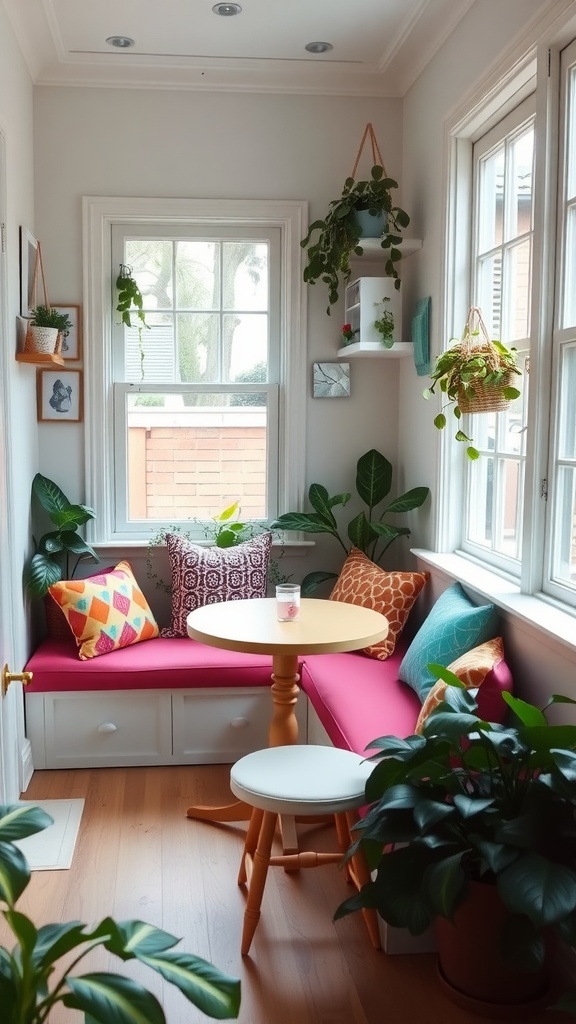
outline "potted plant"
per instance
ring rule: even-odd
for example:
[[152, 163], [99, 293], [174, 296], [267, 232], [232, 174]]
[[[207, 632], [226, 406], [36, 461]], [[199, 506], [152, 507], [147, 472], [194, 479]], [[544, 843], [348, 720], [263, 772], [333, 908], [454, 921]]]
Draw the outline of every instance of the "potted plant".
[[32, 482], [32, 501], [37, 500], [41, 507], [45, 510], [56, 529], [43, 535], [38, 542], [34, 541], [35, 551], [25, 566], [23, 578], [26, 591], [30, 597], [45, 597], [50, 586], [62, 579], [72, 579], [79, 561], [90, 557], [96, 562], [101, 561], [93, 548], [78, 534], [78, 528], [96, 517], [92, 508], [82, 504], [72, 504], [54, 481], [37, 472]]
[[[16, 905], [29, 883], [31, 874], [27, 860], [14, 842], [39, 832], [54, 822], [41, 808], [23, 804], [0, 806], [0, 902], [6, 905], [2, 913], [7, 928], [14, 936], [14, 948], [0, 947], [0, 1002], [3, 1024], [49, 1024], [52, 1010], [64, 1007], [71, 1011], [70, 1019], [78, 1020], [75, 1011], [92, 1024], [133, 1024], [151, 1022], [165, 1024], [165, 1015], [156, 997], [139, 982], [109, 971], [78, 974], [78, 964], [93, 950], [101, 946], [122, 961], [136, 960], [157, 973], [168, 983], [178, 988], [189, 1002], [214, 1019], [237, 1018], [240, 1004], [240, 981], [222, 973], [202, 958], [172, 949], [180, 940], [164, 931], [139, 920], [117, 921], [107, 916], [97, 925], [89, 926], [77, 921], [36, 925]], [[59, 969], [58, 964], [64, 957], [65, 963]]]
[[[433, 383], [424, 393], [424, 398], [429, 398], [437, 387], [447, 399], [443, 409], [452, 406], [453, 413], [458, 423], [463, 413], [489, 412], [502, 411], [520, 396], [520, 391], [512, 383], [521, 372], [517, 365], [517, 350], [513, 347], [509, 348], [497, 340], [490, 339], [478, 308], [474, 307], [469, 312], [467, 324], [461, 340], [451, 339], [454, 343], [436, 359], [431, 376]], [[479, 459], [479, 453], [466, 433], [458, 428], [455, 435], [456, 440], [467, 444], [467, 456], [472, 460]], [[434, 418], [434, 424], [439, 431], [447, 425], [446, 415], [443, 410]]]
[[142, 379], [144, 378], [144, 352], [142, 342], [142, 327], [151, 328], [146, 322], [146, 316], [143, 309], [143, 297], [140, 289], [132, 273], [132, 267], [121, 263], [119, 274], [116, 280], [116, 287], [118, 292], [116, 310], [120, 314], [122, 323], [128, 328], [132, 328], [132, 315], [136, 315]]
[[381, 336], [383, 346], [386, 348], [392, 348], [394, 341], [393, 337], [394, 327], [394, 316], [391, 310], [386, 307], [386, 303], [390, 302], [389, 296], [384, 296], [380, 303], [376, 304], [378, 314], [374, 322], [374, 326]]
[[47, 353], [54, 353], [57, 347], [58, 335], [66, 336], [70, 331], [72, 323], [68, 315], [60, 312], [56, 309], [47, 305], [37, 305], [31, 312], [27, 329], [25, 346], [27, 351], [33, 351]]
[[[361, 241], [363, 230], [356, 214], [366, 212], [381, 219], [379, 232], [380, 244], [386, 255], [385, 274], [394, 278], [396, 288], [400, 288], [400, 280], [397, 268], [401, 253], [398, 247], [402, 240], [401, 230], [408, 226], [410, 219], [406, 212], [393, 204], [391, 190], [398, 187], [396, 180], [385, 176], [384, 167], [376, 164], [372, 167], [370, 179], [356, 181], [352, 176], [346, 179], [341, 196], [331, 202], [325, 218], [314, 221], [310, 226], [308, 233], [300, 244], [306, 250], [307, 262], [303, 272], [304, 283], [315, 284], [319, 279], [328, 286], [329, 300], [327, 312], [330, 316], [331, 306], [337, 302], [341, 279], [345, 282], [350, 278], [350, 260], [353, 255], [361, 256], [363, 252]], [[315, 241], [311, 242], [312, 236], [317, 234]]]
[[554, 695], [543, 711], [507, 693], [502, 694], [512, 714], [512, 724], [503, 726], [477, 718], [476, 690], [467, 691], [453, 673], [434, 664], [435, 673], [447, 684], [443, 700], [425, 721], [422, 734], [400, 739], [388, 735], [369, 745], [379, 751], [370, 759], [377, 763], [365, 786], [368, 811], [356, 828], [359, 845], [364, 848], [373, 871], [371, 883], [337, 909], [337, 918], [365, 906], [375, 907], [384, 920], [418, 935], [436, 921], [440, 976], [450, 995], [463, 1005], [480, 1013], [501, 1004], [511, 1006], [532, 1000], [549, 1000], [546, 952], [553, 934], [570, 945], [576, 945], [576, 725], [549, 724], [545, 711], [554, 704], [576, 704], [571, 698]]
[[[347, 526], [347, 540], [375, 562], [379, 562], [387, 548], [397, 536], [410, 536], [410, 530], [406, 527], [383, 522], [384, 516], [391, 514], [401, 514], [422, 506], [429, 493], [428, 487], [414, 488], [394, 500], [383, 509], [376, 510], [388, 495], [392, 484], [392, 465], [386, 457], [373, 448], [357, 461], [356, 486], [358, 496], [366, 504], [367, 509], [354, 516]], [[333, 510], [337, 506], [345, 506], [353, 495], [348, 492], [330, 496], [324, 486], [314, 483], [309, 487], [308, 498], [314, 512], [289, 512], [282, 515], [271, 524], [271, 528], [308, 533], [323, 533], [333, 535], [347, 555], [350, 547], [342, 537]], [[323, 582], [338, 578], [334, 572], [316, 571], [307, 575], [302, 582], [302, 595], [308, 596], [316, 591]]]

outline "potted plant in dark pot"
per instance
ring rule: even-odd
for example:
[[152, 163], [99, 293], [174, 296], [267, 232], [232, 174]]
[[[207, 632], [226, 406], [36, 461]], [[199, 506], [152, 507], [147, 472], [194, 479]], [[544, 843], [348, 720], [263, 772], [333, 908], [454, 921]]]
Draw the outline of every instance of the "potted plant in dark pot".
[[[331, 202], [325, 218], [316, 220], [311, 224], [307, 235], [301, 242], [301, 246], [306, 249], [307, 262], [303, 272], [304, 283], [315, 284], [319, 279], [328, 286], [329, 302], [327, 314], [338, 300], [340, 283], [349, 279], [351, 271], [350, 260], [353, 255], [361, 256], [364, 251], [361, 242], [362, 237], [378, 237], [385, 256], [384, 274], [393, 278], [396, 288], [401, 287], [397, 266], [402, 254], [398, 247], [402, 241], [402, 230], [408, 226], [410, 219], [407, 213], [393, 202], [391, 191], [398, 187], [398, 182], [386, 176], [383, 166], [375, 164], [372, 168], [370, 179], [356, 181], [353, 176], [346, 179], [341, 196]], [[377, 221], [374, 229], [366, 229], [365, 215]]]
[[[365, 849], [372, 871], [372, 881], [337, 909], [337, 918], [365, 906], [375, 907], [385, 921], [419, 935], [436, 922], [440, 978], [451, 999], [473, 1012], [505, 1017], [551, 1003], [549, 950], [555, 938], [576, 945], [576, 725], [550, 724], [544, 711], [507, 693], [502, 694], [513, 716], [510, 726], [486, 722], [477, 717], [476, 691], [466, 691], [455, 675], [438, 666], [432, 666], [448, 685], [443, 700], [424, 723], [422, 734], [402, 739], [386, 736], [369, 745], [379, 751], [370, 759], [377, 762], [366, 786], [368, 811], [357, 827], [357, 844]], [[547, 706], [576, 701], [555, 694]]]

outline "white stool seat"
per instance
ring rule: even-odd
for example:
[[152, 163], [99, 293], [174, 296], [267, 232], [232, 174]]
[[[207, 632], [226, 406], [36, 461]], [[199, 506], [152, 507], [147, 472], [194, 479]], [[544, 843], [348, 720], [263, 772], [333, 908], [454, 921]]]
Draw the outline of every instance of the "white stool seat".
[[[230, 785], [235, 796], [253, 807], [238, 877], [239, 885], [249, 884], [241, 947], [242, 955], [248, 954], [261, 913], [261, 904], [269, 866], [277, 866], [291, 871], [342, 862], [352, 843], [351, 831], [357, 819], [356, 810], [366, 802], [365, 785], [373, 767], [363, 757], [352, 752], [327, 746], [294, 744], [261, 749], [243, 757], [231, 768]], [[283, 816], [317, 821], [333, 815], [339, 849], [327, 852], [306, 851], [273, 856], [272, 847], [277, 822]], [[359, 890], [370, 881], [370, 874], [361, 849], [356, 849], [344, 866], [344, 878]], [[363, 908], [362, 913], [375, 949], [380, 947], [377, 913], [373, 908]]]
[[246, 755], [232, 766], [230, 783], [233, 794], [252, 806], [279, 814], [302, 815], [334, 814], [359, 807], [365, 802], [365, 784], [374, 767], [362, 757], [352, 752], [333, 747], [309, 745], [291, 745], [266, 748]]

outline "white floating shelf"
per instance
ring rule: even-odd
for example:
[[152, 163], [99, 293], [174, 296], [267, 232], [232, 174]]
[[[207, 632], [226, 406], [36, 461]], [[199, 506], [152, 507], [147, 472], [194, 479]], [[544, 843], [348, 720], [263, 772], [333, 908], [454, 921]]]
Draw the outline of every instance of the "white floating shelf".
[[[381, 246], [381, 238], [361, 238], [358, 244], [363, 248], [363, 255], [359, 256], [352, 254], [350, 259], [355, 259], [376, 258], [385, 259], [389, 250], [383, 250]], [[402, 259], [421, 249], [423, 245], [423, 241], [419, 239], [404, 238], [400, 244], [396, 247], [401, 251]]]
[[410, 342], [395, 342], [392, 348], [387, 349], [380, 342], [355, 342], [338, 350], [337, 354], [338, 358], [359, 357], [394, 358], [400, 358], [413, 355], [413, 344]]

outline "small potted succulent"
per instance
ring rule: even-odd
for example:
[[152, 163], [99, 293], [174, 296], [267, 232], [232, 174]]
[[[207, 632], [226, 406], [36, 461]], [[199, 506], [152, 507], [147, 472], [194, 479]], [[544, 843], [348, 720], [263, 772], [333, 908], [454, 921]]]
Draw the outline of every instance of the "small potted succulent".
[[[472, 307], [462, 339], [451, 339], [454, 344], [438, 356], [431, 374], [433, 384], [423, 392], [426, 399], [435, 393], [437, 387], [447, 400], [442, 410], [434, 419], [434, 424], [439, 431], [446, 426], [447, 420], [443, 409], [451, 407], [458, 424], [463, 413], [493, 412], [504, 411], [520, 394], [520, 390], [512, 384], [515, 378], [522, 375], [517, 363], [518, 352], [513, 346], [509, 348], [499, 341], [490, 339], [478, 308]], [[472, 460], [479, 459], [479, 453], [472, 443], [472, 439], [458, 427], [455, 436], [456, 440], [467, 444], [467, 456]]]
[[[386, 176], [383, 166], [375, 164], [372, 168], [370, 178], [366, 180], [355, 180], [352, 176], [346, 179], [341, 196], [331, 202], [325, 218], [316, 220], [311, 224], [307, 236], [299, 243], [306, 249], [307, 261], [303, 274], [304, 283], [312, 284], [320, 280], [328, 286], [329, 302], [327, 314], [338, 300], [340, 282], [350, 279], [350, 259], [355, 255], [360, 256], [363, 252], [361, 241], [364, 236], [363, 227], [356, 214], [368, 213], [375, 217], [382, 217], [377, 235], [385, 255], [385, 274], [393, 278], [397, 289], [401, 286], [396, 263], [402, 258], [398, 247], [402, 240], [402, 230], [408, 226], [410, 219], [406, 212], [393, 204], [391, 190], [399, 186], [395, 180]], [[315, 241], [310, 240], [316, 235]]]

